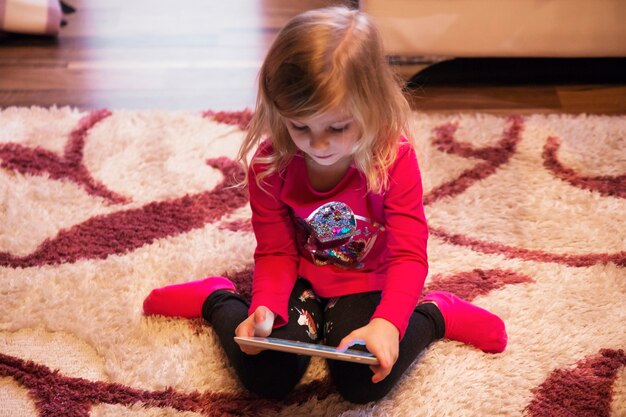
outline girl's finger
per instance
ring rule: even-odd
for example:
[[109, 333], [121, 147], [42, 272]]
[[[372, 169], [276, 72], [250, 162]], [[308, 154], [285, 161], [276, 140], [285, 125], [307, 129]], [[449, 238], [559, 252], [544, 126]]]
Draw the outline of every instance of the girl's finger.
[[382, 367], [380, 366], [373, 366], [369, 368], [377, 368], [372, 370], [374, 373], [372, 380], [373, 383], [377, 383], [381, 381], [386, 378], [389, 374], [390, 372]]
[[337, 347], [337, 350], [342, 351], [344, 351], [348, 349], [353, 343], [354, 338], [351, 333], [350, 333], [342, 339]]
[[373, 375], [371, 379], [373, 383], [377, 383], [380, 381], [378, 375], [380, 366], [376, 365], [371, 365], [370, 368], [373, 373]]
[[[254, 336], [254, 327], [246, 325], [246, 323], [239, 326], [236, 331], [237, 336], [245, 337], [249, 337]], [[256, 348], [248, 346], [239, 345], [240, 349], [245, 353], [249, 355], [255, 355], [261, 352], [263, 349]]]
[[245, 354], [250, 355], [255, 355], [259, 354], [262, 350], [263, 349], [249, 347], [249, 346], [246, 347], [240, 346], [241, 349]]
[[390, 374], [393, 364], [391, 364], [386, 356], [381, 354], [382, 355], [376, 355], [381, 365], [376, 365], [370, 366], [370, 368], [374, 374], [372, 378], [372, 383], [378, 383], [384, 379]]
[[355, 335], [350, 334], [344, 338], [336, 349], [344, 351], [352, 346], [359, 344], [360, 345], [366, 345], [366, 342], [362, 339], [359, 338]]

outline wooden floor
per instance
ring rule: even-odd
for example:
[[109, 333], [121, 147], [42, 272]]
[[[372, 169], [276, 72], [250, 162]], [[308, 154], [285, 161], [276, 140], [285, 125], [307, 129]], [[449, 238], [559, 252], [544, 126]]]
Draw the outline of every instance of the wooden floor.
[[[6, 35], [0, 39], [0, 107], [17, 106], [72, 106], [84, 109], [100, 108], [213, 110], [237, 110], [254, 106], [257, 72], [264, 55], [280, 27], [292, 16], [304, 10], [339, 3], [331, 0], [231, 0], [224, 2], [201, 0], [183, 0], [175, 2], [162, 0], [70, 0], [79, 11], [66, 17], [68, 23], [57, 40], [41, 37]], [[420, 110], [442, 112], [473, 111], [497, 113], [521, 113], [550, 112], [626, 114], [626, 83], [597, 81], [591, 83], [583, 81], [561, 85], [557, 81], [535, 85], [531, 81], [496, 80], [487, 84], [473, 83], [422, 82], [411, 90], [413, 107]], [[405, 76], [411, 73], [411, 67], [397, 67]], [[437, 73], [436, 65], [427, 70]]]

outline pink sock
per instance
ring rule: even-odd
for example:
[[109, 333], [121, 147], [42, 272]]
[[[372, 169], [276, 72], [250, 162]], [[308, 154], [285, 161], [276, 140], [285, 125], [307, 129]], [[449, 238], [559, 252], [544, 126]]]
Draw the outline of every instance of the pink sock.
[[143, 305], [143, 310], [146, 315], [158, 315], [191, 318], [196, 318], [201, 317], [203, 304], [207, 297], [216, 290], [223, 289], [234, 291], [236, 290], [234, 285], [228, 278], [216, 276], [217, 277], [209, 277], [201, 280], [167, 286], [155, 289], [145, 298]]
[[504, 323], [499, 317], [448, 292], [432, 292], [425, 296], [422, 302], [432, 301], [436, 303], [444, 318], [445, 324], [445, 338], [470, 344], [486, 352], [497, 353], [504, 351], [507, 343], [507, 336]]

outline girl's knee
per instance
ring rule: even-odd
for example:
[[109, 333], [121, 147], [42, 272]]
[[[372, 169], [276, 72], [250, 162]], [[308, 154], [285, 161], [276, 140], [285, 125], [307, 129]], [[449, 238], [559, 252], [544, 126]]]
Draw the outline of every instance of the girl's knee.
[[362, 404], [379, 400], [389, 393], [395, 384], [390, 380], [384, 380], [376, 384], [371, 381], [373, 374], [368, 366], [356, 364], [338, 363], [329, 364], [331, 376], [335, 386], [340, 395], [346, 400], [355, 403]]
[[370, 380], [355, 382], [357, 381], [335, 381], [336, 388], [340, 395], [347, 401], [358, 404], [363, 404], [374, 401], [378, 401], [387, 395], [393, 386], [385, 384], [382, 381], [377, 384], [372, 383]]
[[241, 378], [240, 379], [245, 388], [250, 392], [264, 398], [274, 400], [282, 400], [292, 391], [296, 384], [288, 381], [261, 381], [257, 379], [249, 379], [245, 380]]
[[307, 367], [309, 362], [309, 358], [281, 352], [269, 351], [265, 351], [255, 355], [241, 355], [241, 361], [236, 364], [235, 370], [240, 381], [248, 391], [268, 399], [279, 400], [285, 398], [299, 382]]

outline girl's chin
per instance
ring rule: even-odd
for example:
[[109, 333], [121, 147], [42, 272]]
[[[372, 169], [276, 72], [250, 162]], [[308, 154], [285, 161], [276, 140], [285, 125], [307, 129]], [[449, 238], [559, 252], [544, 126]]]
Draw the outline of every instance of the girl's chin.
[[309, 155], [309, 159], [317, 165], [322, 166], [326, 166], [326, 167], [334, 165], [343, 160], [344, 158], [339, 157], [335, 154], [332, 154], [327, 157], [322, 157], [322, 158], [314, 156]]
[[335, 168], [340, 169], [345, 166], [349, 166], [352, 162], [352, 157], [348, 156], [338, 157], [337, 155], [333, 155], [327, 158], [323, 158], [319, 159], [313, 156], [309, 155], [307, 159], [316, 166], [320, 167], [329, 168]]
[[333, 155], [329, 155], [331, 156], [321, 157], [311, 156], [311, 159], [318, 164], [326, 166], [327, 165], [331, 165], [336, 162], [337, 162], [337, 158]]

